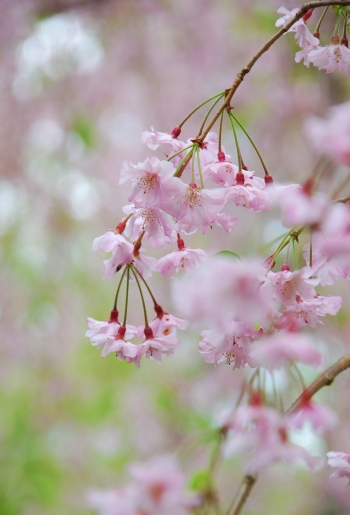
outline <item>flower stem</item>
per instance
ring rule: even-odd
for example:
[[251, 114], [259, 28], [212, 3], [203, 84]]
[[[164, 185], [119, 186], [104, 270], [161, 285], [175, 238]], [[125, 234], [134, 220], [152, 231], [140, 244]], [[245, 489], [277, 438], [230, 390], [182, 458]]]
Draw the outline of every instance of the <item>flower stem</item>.
[[200, 152], [198, 148], [197, 149], [197, 156], [198, 168], [200, 180], [200, 185], [203, 190], [204, 188], [204, 183], [203, 178], [201, 165], [200, 158]]
[[171, 155], [171, 156], [166, 159], [169, 161], [170, 161], [175, 157], [181, 153], [187, 150], [192, 148], [194, 145], [192, 144], [188, 146]]
[[181, 161], [177, 167], [176, 171], [173, 176], [176, 177], [181, 177], [182, 174], [191, 157], [192, 154], [196, 146], [197, 145], [193, 145], [193, 146], [183, 159]]
[[221, 114], [220, 123], [219, 131], [218, 148], [218, 152], [221, 152], [222, 140], [222, 131], [223, 117], [224, 113]]
[[269, 173], [266, 165], [259, 151], [249, 134], [245, 129], [241, 123], [239, 121], [233, 114], [231, 111], [231, 115], [232, 117], [240, 127], [245, 134], [249, 140], [255, 151], [256, 152], [261, 163], [265, 173], [265, 175], [269, 175]]
[[239, 172], [242, 173], [242, 158], [240, 149], [237, 136], [236, 131], [233, 120], [234, 118], [231, 112], [232, 111], [228, 111], [228, 115], [230, 120], [234, 136], [236, 146], [238, 161]]
[[127, 325], [126, 324], [128, 307], [129, 293], [130, 272], [130, 265], [126, 265], [127, 273], [127, 280], [126, 293], [125, 308], [124, 315], [123, 326]]
[[180, 129], [190, 117], [203, 106], [209, 102], [213, 100], [219, 98], [217, 97], [221, 98], [224, 94], [225, 93], [221, 92], [217, 94], [203, 102], [190, 112], [181, 122], [178, 126]]
[[145, 327], [149, 327], [147, 315], [147, 311], [143, 294], [140, 283], [137, 276], [135, 272], [135, 268], [132, 264], [132, 271], [138, 286], [139, 291], [142, 303], [144, 315], [145, 325]]
[[133, 268], [140, 277], [147, 289], [151, 297], [154, 304], [156, 305], [158, 304], [150, 288], [140, 272], [138, 271], [136, 267], [133, 266]]
[[119, 294], [119, 293], [121, 286], [126, 270], [126, 268], [125, 268], [121, 276], [118, 287], [116, 293], [114, 304], [114, 308], [112, 309], [116, 310], [117, 308], [117, 302]]
[[212, 105], [206, 115], [199, 130], [198, 134], [201, 134], [203, 130], [205, 124], [212, 111], [219, 101], [223, 98], [224, 94], [224, 93], [219, 97], [217, 99]]
[[329, 8], [329, 6], [327, 6], [322, 13], [320, 18], [317, 24], [314, 32], [319, 32], [321, 26], [327, 12]]

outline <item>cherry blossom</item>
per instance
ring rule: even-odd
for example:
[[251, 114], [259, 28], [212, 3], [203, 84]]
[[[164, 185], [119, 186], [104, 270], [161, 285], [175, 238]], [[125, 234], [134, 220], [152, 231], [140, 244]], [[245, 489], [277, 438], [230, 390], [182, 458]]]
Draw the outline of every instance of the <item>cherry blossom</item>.
[[230, 416], [225, 425], [228, 440], [225, 449], [226, 453], [230, 455], [237, 454], [243, 454], [246, 461], [246, 472], [255, 474], [274, 462], [281, 461], [289, 465], [304, 462], [312, 469], [318, 465], [318, 460], [310, 455], [305, 449], [290, 442], [288, 438], [288, 421], [280, 415], [277, 410], [271, 407], [265, 406], [260, 402], [255, 402], [253, 405], [240, 407]]
[[93, 250], [96, 251], [102, 249], [106, 252], [112, 252], [112, 258], [104, 261], [106, 272], [104, 278], [109, 278], [113, 277], [117, 269], [119, 269], [124, 265], [130, 264], [134, 258], [133, 254], [134, 246], [124, 238], [121, 234], [117, 234], [112, 231], [108, 231], [108, 232], [94, 240], [93, 245]]
[[328, 461], [328, 465], [333, 468], [337, 469], [332, 474], [330, 477], [336, 479], [345, 477], [349, 479], [348, 487], [350, 484], [350, 454], [342, 452], [336, 452], [332, 451], [327, 453]]
[[324, 405], [308, 400], [306, 396], [303, 402], [301, 409], [289, 416], [290, 426], [292, 428], [302, 428], [305, 423], [310, 423], [314, 429], [323, 432], [334, 428], [338, 421], [337, 417], [331, 409]]
[[[305, 22], [311, 15], [313, 11], [309, 11], [309, 12], [293, 24], [291, 28], [287, 32], [295, 32], [295, 37], [300, 47], [305, 48], [305, 46], [310, 45], [317, 46], [319, 43], [319, 39], [312, 35], [312, 34], [307, 27]], [[292, 20], [292, 19], [299, 10], [300, 9], [296, 8], [290, 11], [284, 7], [280, 7], [276, 12], [284, 15], [276, 21], [275, 26], [278, 27], [284, 26]]]
[[177, 223], [177, 230], [190, 233], [199, 228], [205, 229], [210, 225], [216, 221], [218, 213], [223, 209], [226, 199], [226, 193], [224, 189], [202, 189], [198, 187], [193, 182], [188, 185], [176, 177], [163, 180], [163, 188], [166, 194], [173, 199], [164, 202], [161, 207], [164, 211], [172, 216]]
[[242, 206], [253, 211], [271, 210], [271, 204], [265, 183], [262, 179], [254, 176], [254, 172], [249, 171], [237, 172], [235, 178], [235, 183], [227, 188], [227, 200], [233, 200], [237, 206]]
[[227, 323], [226, 331], [214, 330], [205, 330], [201, 332], [202, 339], [199, 343], [199, 349], [204, 361], [217, 365], [223, 361], [229, 365], [233, 364], [233, 369], [243, 367], [247, 364], [253, 366], [252, 361], [249, 354], [250, 350], [250, 345], [258, 333], [246, 327], [242, 324], [236, 321], [232, 321]]
[[[114, 322], [113, 327], [103, 332], [105, 328], [102, 324], [99, 332], [91, 335], [90, 331], [87, 331], [86, 336], [90, 337], [90, 341], [94, 347], [99, 348], [103, 347], [102, 357], [106, 357], [110, 352], [115, 352], [120, 360], [124, 359], [129, 362], [135, 358], [137, 354], [137, 346], [130, 342], [128, 340], [134, 337], [137, 332], [137, 328], [132, 326], [123, 326]], [[91, 324], [91, 319], [88, 319], [89, 327]]]
[[216, 256], [208, 260], [189, 277], [177, 282], [174, 286], [174, 292], [179, 311], [187, 318], [208, 324], [212, 323], [221, 329], [225, 328], [227, 319], [233, 319], [238, 320], [252, 329], [259, 322], [262, 327], [268, 322], [272, 307], [272, 288], [262, 288], [265, 277], [265, 271], [261, 262], [257, 261], [244, 262], [220, 256]]
[[[179, 340], [177, 339], [175, 331], [166, 331], [161, 334], [154, 336], [152, 328], [148, 326], [144, 328], [145, 341], [142, 344], [138, 345], [138, 364], [142, 356], [156, 361], [160, 363], [164, 355], [172, 356], [174, 351], [180, 344]], [[169, 329], [172, 322], [169, 318]], [[179, 321], [181, 325], [183, 321]]]
[[293, 360], [315, 367], [319, 367], [323, 362], [322, 356], [315, 348], [308, 337], [296, 332], [287, 332], [281, 331], [271, 335], [261, 337], [254, 347], [251, 352], [251, 359], [255, 366], [262, 366], [268, 369], [273, 369], [290, 364]]
[[326, 73], [330, 73], [336, 70], [342, 70], [346, 68], [348, 74], [350, 71], [350, 50], [344, 45], [339, 43], [339, 36], [332, 36], [332, 44], [328, 45], [324, 47], [320, 46], [308, 53], [308, 62], [312, 63], [316, 67], [320, 69], [324, 69]]
[[327, 315], [327, 314], [335, 316], [341, 307], [342, 299], [340, 296], [324, 296], [316, 295], [312, 300], [304, 300], [297, 295], [296, 298], [296, 303], [289, 306], [284, 312], [278, 324], [278, 327], [290, 330], [297, 330], [306, 325], [312, 327], [316, 327], [317, 323], [324, 324], [319, 318]]
[[159, 259], [154, 269], [167, 278], [170, 279], [180, 270], [186, 275], [191, 274], [196, 267], [208, 254], [202, 249], [195, 249], [185, 248], [173, 252]]
[[133, 240], [136, 240], [144, 230], [147, 239], [155, 248], [159, 248], [169, 243], [174, 240], [173, 230], [169, 219], [166, 214], [161, 209], [141, 208], [136, 208], [131, 205], [123, 207], [125, 213], [132, 215], [128, 221], [125, 231], [125, 234]]
[[132, 181], [132, 193], [127, 200], [134, 203], [136, 207], [158, 208], [162, 202], [166, 199], [161, 187], [161, 181], [166, 177], [170, 177], [176, 172], [173, 164], [167, 161], [161, 161], [155, 156], [150, 159], [146, 159], [143, 163], [133, 164], [128, 160], [123, 163], [120, 174], [120, 179], [119, 184], [123, 184], [129, 181]]
[[[166, 336], [170, 333], [176, 331], [177, 328], [183, 330], [187, 328], [189, 324], [188, 320], [181, 319], [174, 316], [173, 315], [163, 311], [160, 305], [155, 305], [154, 308], [157, 312], [157, 316], [150, 322], [149, 326], [152, 330], [153, 334], [157, 337], [161, 337]], [[138, 328], [137, 336], [141, 338], [144, 334], [145, 325]]]
[[283, 191], [278, 198], [277, 201], [281, 208], [282, 222], [286, 227], [292, 227], [299, 224], [306, 225], [315, 225], [320, 223], [326, 215], [330, 205], [329, 198], [324, 194], [320, 193], [310, 194], [308, 184], [303, 187], [299, 186]]
[[305, 124], [305, 136], [319, 154], [327, 155], [339, 162], [350, 166], [350, 151], [349, 147], [350, 129], [350, 101], [333, 107], [328, 110], [326, 119], [321, 119], [316, 117], [312, 117], [307, 120]]
[[[144, 131], [141, 138], [143, 143], [145, 143], [151, 150], [155, 150], [160, 147], [164, 152], [168, 156], [177, 152], [184, 148], [186, 145], [184, 142], [179, 140], [172, 134], [160, 132], [152, 127], [150, 131]], [[177, 160], [178, 162], [182, 159], [178, 158]], [[174, 158], [174, 162], [176, 162], [176, 158]]]
[[319, 282], [319, 278], [311, 278], [314, 270], [309, 267], [304, 267], [293, 272], [289, 271], [289, 267], [284, 264], [284, 269], [279, 272], [268, 271], [267, 278], [274, 288], [274, 294], [277, 300], [285, 306], [295, 303], [296, 294], [300, 296], [304, 299], [312, 299], [316, 294], [315, 287]]

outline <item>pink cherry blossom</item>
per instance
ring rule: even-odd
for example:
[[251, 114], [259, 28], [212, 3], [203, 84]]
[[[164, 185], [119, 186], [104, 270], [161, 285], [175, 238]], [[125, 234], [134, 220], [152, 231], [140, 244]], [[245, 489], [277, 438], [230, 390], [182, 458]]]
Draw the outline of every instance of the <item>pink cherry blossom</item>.
[[257, 403], [251, 406], [243, 407], [238, 408], [229, 419], [225, 426], [228, 431], [227, 439], [227, 443], [225, 447], [226, 453], [231, 455], [240, 453], [244, 455], [246, 462], [246, 468], [248, 473], [257, 473], [274, 462], [281, 461], [289, 465], [298, 463], [301, 461], [305, 462], [310, 468], [315, 468], [319, 461], [313, 457], [303, 448], [291, 443], [288, 438], [288, 424], [286, 419], [273, 408], [265, 406], [260, 403]]
[[295, 298], [297, 294], [304, 299], [311, 299], [316, 295], [315, 286], [319, 284], [319, 279], [315, 278], [310, 278], [313, 273], [313, 268], [305, 267], [291, 272], [285, 269], [278, 272], [269, 271], [267, 275], [267, 279], [273, 286], [276, 299], [285, 306], [295, 303]]
[[340, 296], [324, 296], [316, 295], [312, 300], [303, 300], [297, 295], [295, 304], [289, 306], [284, 312], [277, 326], [289, 330], [297, 330], [306, 325], [312, 327], [316, 327], [317, 323], [324, 324], [319, 318], [327, 315], [327, 314], [335, 316], [341, 307], [342, 299]]
[[251, 359], [255, 366], [262, 366], [268, 369], [275, 369], [289, 364], [293, 361], [297, 361], [315, 367], [319, 367], [323, 362], [321, 354], [317, 351], [308, 337], [296, 332], [286, 332], [280, 331], [275, 334], [263, 337], [255, 344], [251, 352]]
[[[155, 150], [160, 147], [167, 156], [169, 156], [183, 149], [186, 145], [184, 142], [179, 140], [171, 134], [167, 133], [159, 132], [152, 127], [150, 131], [144, 131], [141, 138], [143, 143], [145, 143], [151, 150]], [[177, 160], [180, 161], [181, 157]]]
[[303, 403], [302, 408], [288, 417], [289, 423], [291, 428], [302, 428], [305, 423], [311, 423], [314, 429], [323, 432], [334, 428], [337, 423], [338, 419], [334, 412], [328, 407], [307, 399]]
[[[350, 50], [345, 45], [337, 44], [331, 44], [324, 47], [320, 46], [313, 50], [308, 53], [308, 62], [312, 63], [316, 67], [320, 69], [324, 69], [326, 73], [330, 73], [336, 70], [342, 70], [347, 67], [347, 72], [350, 72]], [[339, 43], [339, 36], [338, 41]]]
[[126, 264], [130, 264], [134, 260], [133, 252], [135, 247], [120, 234], [116, 233], [113, 231], [108, 231], [108, 232], [94, 240], [93, 245], [93, 250], [96, 251], [102, 248], [106, 252], [112, 252], [112, 258], [104, 261], [106, 268], [106, 273], [104, 278], [110, 278], [114, 276], [117, 268], [120, 268]]
[[175, 349], [181, 344], [174, 333], [171, 332], [165, 336], [161, 336], [150, 338], [148, 339], [139, 346], [141, 355], [152, 360], [154, 360], [160, 363], [164, 355], [171, 356], [173, 355]]
[[[170, 332], [175, 332], [177, 328], [183, 330], [187, 328], [190, 323], [186, 320], [178, 318], [164, 311], [159, 305], [155, 305], [154, 308], [157, 313], [157, 317], [152, 320], [149, 325], [155, 337], [160, 337], [167, 336]], [[142, 338], [144, 333], [145, 326], [140, 326], [138, 329], [137, 337]]]
[[297, 186], [294, 189], [290, 188], [280, 194], [277, 201], [281, 208], [282, 222], [286, 227], [292, 227], [299, 224], [306, 225], [315, 225], [320, 223], [326, 215], [327, 212], [330, 206], [330, 200], [325, 194], [317, 193], [311, 195], [305, 187]]
[[[312, 45], [317, 46], [319, 43], [319, 39], [312, 35], [312, 34], [307, 27], [304, 18], [305, 16], [294, 23], [288, 32], [295, 32], [295, 37], [297, 40], [299, 46], [303, 48], [307, 45]], [[283, 6], [276, 11], [280, 14], [284, 15], [276, 21], [275, 26], [280, 27], [289, 23], [298, 11], [300, 9], [296, 8], [290, 11]], [[306, 16], [308, 19], [308, 12]]]
[[[90, 341], [94, 347], [99, 348], [103, 347], [102, 357], [106, 357], [110, 352], [116, 352], [119, 359], [124, 359], [127, 361], [136, 357], [137, 353], [137, 346], [126, 340], [133, 338], [137, 332], [137, 328], [132, 326], [123, 326], [118, 323], [113, 322], [106, 327], [107, 322], [103, 323], [99, 323], [92, 319], [88, 319], [89, 326], [93, 328], [94, 333], [91, 335], [91, 331], [87, 331], [86, 336], [90, 337]], [[95, 332], [97, 328], [98, 324], [100, 324], [99, 328], [99, 332]]]
[[173, 230], [168, 216], [161, 209], [141, 208], [135, 208], [130, 205], [123, 207], [125, 214], [133, 214], [128, 221], [125, 231], [126, 236], [130, 237], [131, 240], [135, 241], [144, 230], [145, 236], [155, 248], [159, 248], [169, 243], [174, 240]]
[[176, 282], [174, 286], [174, 292], [179, 311], [187, 318], [198, 321], [198, 323], [206, 322], [207, 328], [211, 324], [222, 329], [226, 327], [227, 319], [238, 320], [252, 329], [258, 321], [262, 327], [268, 322], [272, 307], [272, 297], [273, 293], [270, 288], [262, 288], [265, 278], [265, 271], [261, 262], [257, 261], [244, 262], [220, 256], [216, 256], [208, 260], [190, 276]]
[[173, 457], [169, 455], [165, 455], [153, 458], [146, 463], [142, 464], [131, 464], [129, 467], [129, 473], [136, 487], [135, 495], [135, 499], [138, 509], [136, 513], [147, 515], [183, 515], [187, 514], [190, 507], [190, 498], [185, 490], [185, 478]]
[[223, 361], [229, 365], [233, 364], [233, 369], [243, 367], [247, 364], [253, 366], [252, 361], [249, 355], [250, 349], [250, 345], [258, 333], [246, 327], [242, 324], [236, 321], [232, 321], [227, 323], [226, 331], [214, 330], [205, 330], [201, 332], [202, 339], [199, 343], [199, 350], [204, 360], [208, 363], [213, 363], [217, 365]]
[[350, 101], [333, 107], [328, 110], [327, 119], [321, 119], [316, 117], [312, 117], [307, 120], [305, 124], [305, 134], [308, 140], [319, 154], [327, 155], [333, 159], [348, 166], [350, 165], [350, 150], [349, 146], [350, 130]]
[[190, 275], [197, 266], [207, 255], [205, 251], [201, 249], [196, 249], [184, 248], [184, 249], [175, 251], [159, 259], [154, 269], [162, 275], [170, 279], [180, 270], [186, 275]]
[[201, 189], [192, 183], [188, 185], [176, 177], [163, 180], [163, 189], [168, 196], [173, 198], [165, 202], [161, 206], [164, 211], [172, 216], [177, 223], [177, 230], [190, 233], [199, 228], [206, 228], [210, 225], [215, 222], [218, 214], [223, 208], [226, 201], [226, 193], [224, 189]]
[[210, 176], [214, 183], [223, 186], [230, 186], [236, 183], [236, 175], [238, 171], [238, 167], [231, 162], [226, 160], [227, 161], [217, 161], [206, 166], [203, 170], [205, 174]]
[[345, 477], [349, 480], [348, 487], [350, 484], [350, 454], [342, 452], [334, 452], [332, 451], [327, 453], [328, 461], [328, 465], [333, 468], [338, 469], [329, 477], [337, 479]]
[[133, 202], [136, 207], [158, 208], [166, 198], [161, 188], [161, 182], [166, 177], [170, 177], [176, 172], [173, 164], [167, 161], [161, 161], [155, 156], [150, 159], [146, 159], [143, 163], [133, 164], [128, 160], [123, 163], [120, 174], [121, 176], [119, 184], [123, 184], [129, 181], [132, 181], [132, 194], [128, 197], [128, 201]]

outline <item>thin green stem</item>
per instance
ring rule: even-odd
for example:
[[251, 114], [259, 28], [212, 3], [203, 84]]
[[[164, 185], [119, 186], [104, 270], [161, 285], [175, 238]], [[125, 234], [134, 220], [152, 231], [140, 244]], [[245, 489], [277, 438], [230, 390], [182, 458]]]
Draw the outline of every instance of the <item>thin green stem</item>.
[[315, 31], [316, 32], [318, 32], [319, 31], [326, 14], [329, 8], [329, 6], [327, 6], [322, 13], [320, 18], [316, 26]]
[[147, 315], [147, 311], [145, 302], [143, 294], [140, 283], [138, 279], [136, 272], [135, 274], [135, 269], [132, 265], [132, 271], [136, 281], [139, 291], [142, 303], [144, 315], [145, 325], [145, 327], [149, 327]]
[[137, 269], [133, 264], [133, 268], [140, 277], [147, 289], [151, 297], [154, 304], [156, 305], [158, 304], [150, 288], [140, 272]]
[[344, 19], [343, 34], [343, 39], [347, 37], [347, 28], [348, 18], [346, 14], [345, 14], [343, 10], [342, 13]]
[[265, 173], [265, 175], [269, 175], [269, 173], [266, 165], [257, 147], [247, 131], [245, 129], [241, 123], [239, 121], [235, 115], [231, 112], [231, 115], [232, 117], [240, 127], [246, 136], [248, 138], [256, 153], [257, 154]]
[[171, 156], [166, 159], [169, 161], [170, 161], [175, 157], [181, 153], [193, 147], [195, 145], [193, 144], [192, 144], [188, 146], [171, 155]]
[[130, 272], [130, 265], [126, 265], [127, 273], [127, 280], [126, 293], [125, 308], [124, 315], [123, 326], [127, 325], [126, 324], [128, 307], [129, 293]]
[[222, 131], [223, 117], [224, 113], [222, 113], [220, 119], [219, 133], [218, 144], [218, 152], [221, 152], [222, 138]]
[[[186, 167], [188, 160], [189, 162], [190, 157], [197, 146], [198, 145], [193, 145], [193, 146], [183, 159], [181, 161], [178, 166], [177, 165], [176, 171], [174, 174], [175, 177], [181, 177], [183, 170], [183, 168], [182, 170], [184, 163]], [[186, 161], [187, 159], [187, 163]]]
[[212, 111], [219, 101], [223, 98], [224, 94], [224, 93], [219, 97], [217, 99], [210, 108], [204, 119], [200, 128], [198, 134], [201, 134], [203, 130], [205, 124]]
[[180, 128], [183, 126], [188, 119], [202, 107], [209, 102], [219, 97], [220, 99], [224, 94], [224, 92], [221, 92], [217, 94], [203, 102], [190, 112], [181, 122], [178, 126]]
[[297, 263], [296, 252], [295, 243], [295, 239], [293, 239], [292, 242], [293, 258], [293, 262], [294, 270], [298, 269], [297, 268]]
[[126, 268], [124, 268], [124, 270], [121, 276], [119, 284], [117, 289], [114, 304], [114, 308], [112, 309], [116, 310], [117, 308], [117, 304], [119, 293], [124, 276], [126, 272]]
[[312, 229], [310, 229], [310, 243], [309, 260], [309, 266], [312, 267], [313, 257], [312, 239], [313, 233], [312, 234]]
[[194, 183], [195, 181], [195, 154], [192, 155], [191, 168], [191, 182]]
[[334, 29], [333, 36], [337, 35], [338, 34], [341, 18], [342, 17], [338, 15], [338, 18]]
[[239, 172], [242, 173], [242, 158], [240, 149], [237, 136], [236, 130], [234, 125], [233, 116], [231, 112], [232, 111], [228, 111], [228, 115], [230, 120], [234, 136], [236, 147], [238, 160]]
[[200, 153], [198, 148], [197, 151], [197, 156], [198, 168], [200, 180], [200, 185], [203, 190], [204, 188], [204, 183], [203, 178], [201, 165], [200, 158]]

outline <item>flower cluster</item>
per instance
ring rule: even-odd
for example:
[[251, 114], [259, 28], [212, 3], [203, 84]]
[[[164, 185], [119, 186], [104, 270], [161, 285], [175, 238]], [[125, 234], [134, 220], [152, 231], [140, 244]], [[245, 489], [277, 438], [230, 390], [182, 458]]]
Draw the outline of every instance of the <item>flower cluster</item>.
[[[336, 30], [331, 38], [331, 42], [325, 46], [320, 46], [320, 34], [319, 30], [324, 17], [322, 15], [313, 35], [305, 24], [314, 11], [310, 10], [301, 18], [292, 25], [288, 32], [294, 32], [298, 44], [302, 50], [296, 53], [295, 60], [298, 63], [304, 60], [304, 63], [308, 68], [311, 62], [316, 68], [325, 69], [326, 73], [330, 73], [336, 70], [344, 70], [350, 74], [350, 51], [348, 47], [348, 38], [346, 37], [347, 23], [347, 13], [345, 16], [344, 25], [344, 35], [341, 40], [337, 32], [342, 18], [342, 12], [338, 12], [338, 19], [336, 25]], [[284, 7], [280, 7], [277, 12], [283, 16], [276, 21], [276, 27], [282, 27], [291, 22], [299, 10], [298, 7], [290, 11]]]

